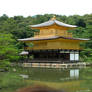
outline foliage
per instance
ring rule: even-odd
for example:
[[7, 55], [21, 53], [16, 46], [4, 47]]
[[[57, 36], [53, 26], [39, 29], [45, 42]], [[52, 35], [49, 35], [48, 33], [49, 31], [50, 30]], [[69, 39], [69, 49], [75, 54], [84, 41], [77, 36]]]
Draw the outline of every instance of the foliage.
[[[38, 15], [25, 17], [21, 16], [8, 17], [5, 13], [4, 15], [0, 16], [0, 33], [5, 33], [7, 33], [3, 35], [8, 35], [9, 36], [3, 39], [1, 36], [0, 38], [0, 42], [1, 40], [3, 41], [1, 42], [0, 43], [4, 44], [6, 45], [2, 45], [2, 51], [0, 53], [0, 59], [4, 57], [11, 58], [11, 61], [13, 61], [14, 57], [7, 54], [5, 52], [11, 53], [12, 52], [14, 56], [14, 51], [16, 55], [17, 52], [16, 49], [19, 50], [23, 48], [24, 44], [22, 44], [17, 41], [15, 42], [14, 40], [20, 39], [21, 38], [25, 38], [34, 36], [34, 32], [38, 32], [40, 30], [34, 30], [29, 27], [29, 25], [37, 24], [47, 21], [55, 15], [56, 14], [50, 14]], [[71, 31], [73, 33], [74, 37], [81, 38], [88, 38], [91, 40], [87, 42], [86, 43], [81, 45], [82, 46], [86, 49], [88, 49], [88, 47], [91, 51], [92, 49], [92, 14], [87, 14], [82, 16], [76, 15], [70, 16], [60, 15], [56, 15], [57, 20], [62, 21], [62, 22], [74, 25], [76, 25], [79, 27], [77, 28], [76, 29]], [[89, 54], [89, 56], [84, 53], [81, 53], [86, 55], [86, 57], [88, 57], [92, 58]], [[7, 46], [6, 44], [8, 44], [9, 40], [11, 45]], [[17, 57], [16, 56], [14, 61], [16, 61]], [[14, 42], [10, 41], [13, 40]], [[3, 34], [0, 34], [0, 37], [1, 35]], [[1, 45], [0, 48], [1, 50]], [[12, 34], [12, 38], [11, 36]], [[10, 39], [11, 38], [13, 39]], [[9, 51], [11, 52], [8, 52]]]
[[0, 67], [9, 66], [10, 63], [8, 62], [17, 61], [19, 59], [18, 52], [18, 48], [17, 50], [15, 43], [16, 45], [16, 41], [13, 39], [13, 35], [9, 33], [5, 34], [7, 33], [0, 33]]
[[89, 62], [91, 62], [92, 60], [92, 49], [88, 48], [86, 49], [84, 49], [81, 53], [81, 57], [82, 61]]

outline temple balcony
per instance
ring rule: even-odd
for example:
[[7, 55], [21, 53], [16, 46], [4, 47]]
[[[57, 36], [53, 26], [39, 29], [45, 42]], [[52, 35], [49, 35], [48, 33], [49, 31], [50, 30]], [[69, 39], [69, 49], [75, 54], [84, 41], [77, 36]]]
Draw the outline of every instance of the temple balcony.
[[53, 33], [49, 32], [51, 33], [43, 33], [43, 34], [39, 32], [36, 32], [34, 36], [35, 37], [43, 37], [56, 36], [60, 36], [72, 38], [72, 33], [71, 33], [64, 31], [66, 32], [62, 31], [64, 32], [60, 31], [62, 32], [55, 31], [57, 32], [51, 32]]
[[64, 32], [58, 32], [57, 31], [56, 36], [60, 36], [72, 38], [72, 33]]

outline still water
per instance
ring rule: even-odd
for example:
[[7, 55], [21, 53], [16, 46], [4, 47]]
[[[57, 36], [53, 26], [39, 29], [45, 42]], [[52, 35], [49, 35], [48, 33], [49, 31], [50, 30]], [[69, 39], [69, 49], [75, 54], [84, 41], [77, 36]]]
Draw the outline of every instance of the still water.
[[[19, 85], [23, 84], [25, 86], [23, 86], [24, 88], [27, 84], [28, 86], [31, 85], [33, 82], [33, 84], [37, 84], [46, 85], [50, 87], [62, 90], [64, 90], [64, 92], [92, 92], [92, 70], [91, 66], [90, 68], [84, 68], [78, 69], [80, 68], [70, 69], [59, 69], [43, 68], [30, 68], [14, 67], [16, 68], [16, 72], [12, 71], [14, 70], [12, 69], [11, 68], [9, 72], [1, 73], [0, 74], [0, 85], [2, 88], [0, 91], [1, 92], [15, 92], [15, 88], [16, 89], [23, 87]], [[27, 75], [27, 77], [23, 79], [23, 75]]]
[[47, 85], [52, 87], [55, 88], [61, 89], [65, 91], [66, 92], [92, 92], [92, 68], [87, 68], [77, 69], [79, 68], [73, 69], [52, 69], [36, 68], [32, 68], [31, 71], [29, 69], [29, 75], [31, 79], [36, 81], [37, 84], [37, 82], [39, 83]]

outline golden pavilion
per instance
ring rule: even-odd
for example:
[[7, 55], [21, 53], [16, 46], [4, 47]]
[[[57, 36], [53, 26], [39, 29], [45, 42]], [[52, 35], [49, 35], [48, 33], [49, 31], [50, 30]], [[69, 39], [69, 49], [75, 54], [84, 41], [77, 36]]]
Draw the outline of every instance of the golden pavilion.
[[40, 24], [34, 25], [30, 25], [30, 28], [34, 29], [38, 29], [40, 30], [39, 32], [35, 32], [34, 37], [27, 38], [23, 39], [17, 39], [20, 41], [26, 43], [32, 43], [35, 45], [32, 47], [25, 47], [25, 50], [29, 52], [29, 55], [33, 55], [34, 59], [29, 61], [31, 62], [49, 62], [62, 63], [71, 62], [75, 62], [79, 61], [79, 52], [81, 51], [80, 44], [82, 42], [84, 42], [90, 39], [77, 38], [73, 38], [72, 33], [68, 32], [68, 30], [71, 30], [77, 27], [78, 26], [66, 24], [55, 19], [57, 18], [55, 16], [52, 18], [48, 21]]

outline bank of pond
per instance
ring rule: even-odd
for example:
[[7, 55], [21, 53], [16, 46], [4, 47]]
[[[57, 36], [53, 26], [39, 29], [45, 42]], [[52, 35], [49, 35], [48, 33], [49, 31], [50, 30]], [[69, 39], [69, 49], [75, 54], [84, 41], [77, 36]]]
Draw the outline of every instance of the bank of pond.
[[35, 85], [45, 85], [53, 88], [60, 89], [64, 90], [64, 92], [92, 92], [92, 69], [91, 67], [81, 68], [74, 68], [70, 69], [62, 68], [64, 69], [58, 68], [60, 69], [52, 68], [27, 68], [15, 66], [16, 67], [11, 67], [10, 66], [9, 71], [5, 72], [0, 72], [0, 92], [16, 92], [17, 89], [30, 86]]

